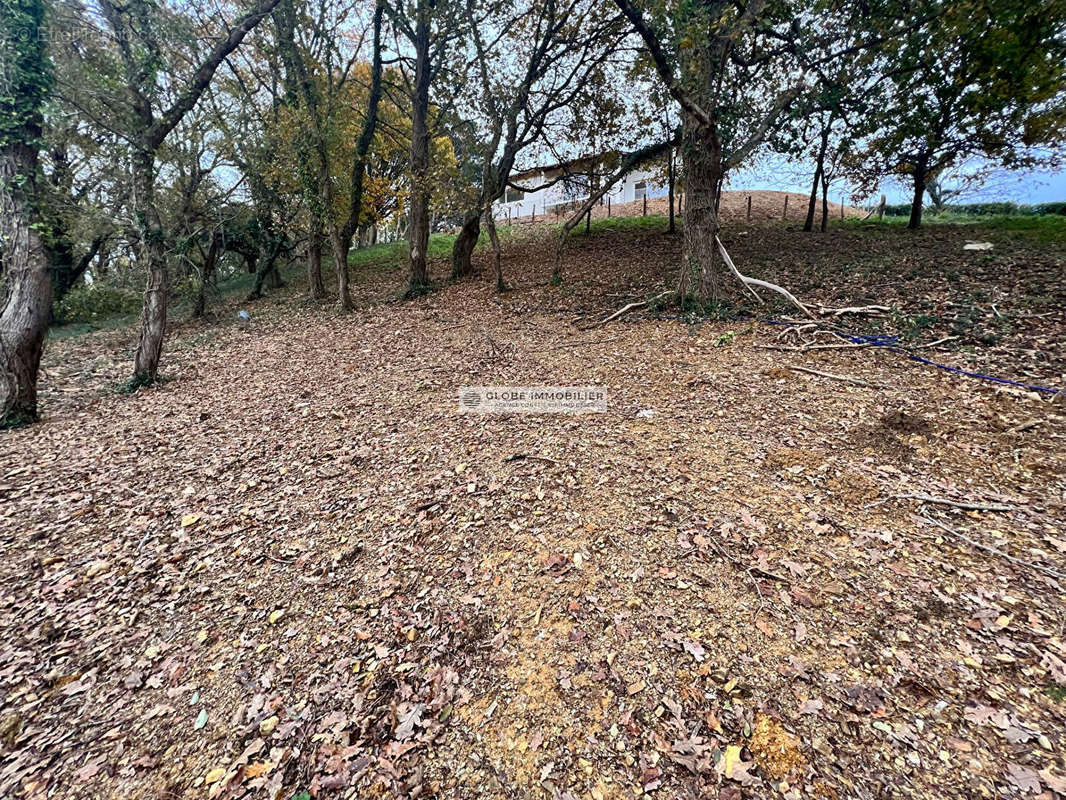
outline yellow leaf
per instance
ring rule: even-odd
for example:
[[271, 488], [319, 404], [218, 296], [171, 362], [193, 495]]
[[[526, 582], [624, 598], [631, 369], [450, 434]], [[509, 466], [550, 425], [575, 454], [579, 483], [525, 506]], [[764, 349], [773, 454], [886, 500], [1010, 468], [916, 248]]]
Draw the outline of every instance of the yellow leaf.
[[271, 735], [277, 727], [279, 722], [278, 716], [274, 715], [261, 721], [258, 728], [263, 735]]
[[246, 778], [255, 778], [260, 776], [269, 771], [273, 765], [269, 762], [254, 762], [256, 763], [249, 764], [246, 769]]
[[283, 617], [285, 613], [285, 609], [278, 609], [269, 614], [268, 620], [270, 624], [275, 624]]
[[183, 516], [181, 520], [181, 527], [185, 528], [195, 524], [200, 519], [200, 515], [196, 513], [191, 513]]
[[205, 777], [205, 784], [212, 784], [217, 782], [223, 778], [226, 773], [226, 769], [222, 767], [211, 770]]

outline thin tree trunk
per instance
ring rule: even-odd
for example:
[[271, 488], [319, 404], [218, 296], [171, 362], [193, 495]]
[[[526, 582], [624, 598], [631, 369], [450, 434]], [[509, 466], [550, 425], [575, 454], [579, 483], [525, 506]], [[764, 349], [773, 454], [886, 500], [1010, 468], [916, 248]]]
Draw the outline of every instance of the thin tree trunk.
[[429, 235], [429, 196], [428, 175], [430, 163], [430, 137], [428, 127], [428, 104], [431, 73], [429, 60], [430, 40], [430, 18], [431, 0], [418, 0], [415, 43], [416, 60], [412, 108], [412, 125], [410, 155], [410, 167], [412, 186], [408, 218], [409, 268], [408, 295], [420, 294], [428, 288], [427, 254]]
[[270, 273], [276, 269], [276, 260], [280, 253], [282, 245], [282, 239], [280, 235], [274, 234], [271, 240], [270, 248], [265, 252], [265, 257], [260, 259], [253, 288], [246, 299], [250, 301], [261, 298], [265, 281]]
[[821, 173], [822, 167], [819, 162], [816, 167], [809, 198], [807, 212], [803, 228], [804, 232], [813, 232], [814, 220], [821, 181]]
[[819, 147], [816, 158], [816, 169], [809, 198], [807, 213], [803, 229], [804, 232], [813, 232], [814, 221], [818, 195], [824, 173], [824, 163], [828, 146], [829, 128], [824, 128], [821, 133]]
[[345, 312], [353, 310], [353, 305], [350, 293], [348, 265], [347, 261], [351, 246], [351, 239], [345, 239], [335, 224], [330, 219], [327, 223], [327, 228], [335, 265], [338, 283], [338, 288], [341, 310]]
[[672, 234], [675, 233], [675, 182], [676, 174], [674, 150], [672, 148], [669, 155], [668, 172], [669, 215], [668, 233]]
[[828, 220], [828, 190], [829, 184], [828, 179], [824, 172], [823, 167], [821, 180], [822, 184], [822, 209], [820, 225], [820, 231], [824, 233], [827, 232]]
[[138, 223], [142, 256], [148, 273], [141, 318], [141, 334], [136, 352], [132, 387], [147, 385], [156, 380], [167, 322], [167, 309], [169, 278], [164, 234], [154, 197], [154, 150], [139, 147], [134, 150], [132, 158], [135, 215]]
[[199, 285], [192, 316], [200, 319], [206, 311], [206, 288], [213, 281], [215, 268], [221, 243], [221, 234], [216, 232], [212, 236], [211, 242], [208, 251], [205, 256], [201, 271]]
[[326, 297], [321, 267], [322, 259], [322, 236], [321, 231], [312, 231], [308, 247], [308, 293], [310, 298], [316, 300]]

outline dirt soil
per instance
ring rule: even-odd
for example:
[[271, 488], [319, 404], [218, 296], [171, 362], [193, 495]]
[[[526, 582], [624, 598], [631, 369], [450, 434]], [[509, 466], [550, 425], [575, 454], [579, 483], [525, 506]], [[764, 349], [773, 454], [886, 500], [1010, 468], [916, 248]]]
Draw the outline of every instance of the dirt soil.
[[[108, 388], [128, 373], [135, 331], [106, 332], [49, 343], [42, 397], [44, 422], [0, 437], [0, 796], [13, 798], [396, 797], [489, 798], [1049, 798], [1066, 792], [1066, 421], [1063, 406], [1034, 391], [964, 378], [879, 348], [780, 350], [822, 338], [740, 318], [707, 321], [649, 308], [593, 330], [580, 329], [631, 301], [648, 297], [676, 281], [677, 237], [645, 232], [573, 240], [560, 286], [549, 285], [549, 247], [534, 241], [510, 247], [504, 266], [515, 290], [495, 296], [490, 273], [410, 302], [396, 301], [402, 274], [368, 269], [354, 277], [359, 310], [345, 317], [301, 301], [297, 287], [251, 306], [252, 324], [177, 325], [164, 355], [168, 382], [126, 397]], [[962, 251], [970, 228], [848, 230], [813, 236], [773, 226], [731, 230], [727, 243], [740, 267], [823, 304], [885, 303], [893, 314], [841, 325], [905, 334], [912, 345], [959, 337], [920, 352], [932, 360], [1063, 386], [1064, 247], [990, 232], [992, 253]], [[603, 385], [609, 393], [605, 415], [491, 416], [458, 413], [461, 385]], [[860, 380], [864, 385], [793, 370], [794, 365]]]
[[[751, 198], [751, 222], [782, 221], [802, 224], [806, 216], [810, 196], [792, 192], [764, 190], [737, 190], [721, 192], [720, 213], [724, 222], [748, 222], [748, 198]], [[648, 198], [646, 205], [642, 200], [625, 203], [612, 203], [609, 209], [606, 204], [593, 206], [592, 219], [604, 219], [610, 217], [632, 217], [648, 215], [667, 215], [669, 211], [669, 197]], [[557, 224], [565, 221], [576, 207], [557, 206], [545, 214], [539, 211], [536, 216], [529, 215], [510, 219], [515, 224]], [[829, 201], [827, 205], [829, 218], [835, 220], [841, 218], [841, 204]], [[855, 207], [844, 206], [844, 215], [850, 217], [863, 217], [867, 212]], [[820, 198], [816, 209], [815, 226], [820, 226], [822, 209]], [[675, 202], [684, 203], [682, 197]]]

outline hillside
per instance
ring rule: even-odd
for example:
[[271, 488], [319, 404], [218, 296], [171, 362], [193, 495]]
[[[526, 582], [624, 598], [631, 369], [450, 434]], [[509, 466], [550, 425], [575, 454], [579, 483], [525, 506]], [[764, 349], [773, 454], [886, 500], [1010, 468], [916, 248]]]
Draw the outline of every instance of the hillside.
[[[738, 190], [721, 192], [720, 212], [724, 221], [748, 221], [748, 198], [751, 197], [751, 221], [760, 222], [780, 220], [803, 223], [806, 215], [809, 197], [798, 193], [762, 190]], [[605, 219], [609, 216], [622, 218], [645, 216], [645, 205], [642, 200], [628, 203], [612, 203], [609, 209], [606, 204], [593, 206], [592, 219]], [[566, 214], [560, 211], [547, 214], [528, 215], [510, 220], [516, 224], [545, 224], [560, 223], [566, 220]], [[648, 198], [646, 206], [646, 215], [667, 215], [669, 211], [669, 197]], [[841, 205], [830, 201], [827, 205], [830, 217], [835, 220], [841, 218]], [[845, 216], [863, 216], [865, 212], [850, 206], [845, 206]], [[820, 199], [816, 212], [816, 226], [820, 220], [821, 206]], [[785, 203], [786, 195], [788, 199], [787, 209]]]
[[[353, 269], [357, 311], [344, 317], [304, 301], [295, 264], [287, 288], [252, 306], [231, 298], [216, 323], [180, 323], [166, 345], [166, 382], [128, 397], [111, 390], [127, 374], [136, 332], [131, 327], [50, 341], [42, 384], [43, 423], [6, 434], [0, 445], [2, 796], [129, 797], [780, 798], [1049, 796], [1065, 786], [1066, 649], [1062, 633], [1066, 571], [1066, 416], [1052, 394], [963, 377], [891, 351], [781, 324], [786, 307], [722, 309], [718, 318], [651, 305], [591, 329], [612, 312], [675, 285], [681, 245], [659, 218], [599, 221], [568, 244], [561, 285], [550, 284], [552, 241], [516, 234], [506, 242], [505, 271], [513, 290], [496, 296], [485, 251], [475, 280], [449, 285], [445, 257], [434, 261], [435, 290], [417, 301], [398, 300], [405, 278], [390, 245], [361, 252]], [[899, 345], [934, 362], [1056, 388], [1066, 377], [1066, 236], [1059, 222], [936, 225], [912, 234], [896, 226], [845, 224], [822, 236], [779, 224], [727, 226], [725, 243], [744, 272], [781, 283], [812, 304], [892, 306], [883, 317], [840, 317], [837, 330], [900, 336]], [[483, 385], [599, 385], [609, 392], [605, 415], [501, 416], [459, 414], [458, 388]], [[964, 251], [966, 240], [992, 241], [992, 251]], [[238, 306], [251, 310], [250, 326], [232, 319]]]

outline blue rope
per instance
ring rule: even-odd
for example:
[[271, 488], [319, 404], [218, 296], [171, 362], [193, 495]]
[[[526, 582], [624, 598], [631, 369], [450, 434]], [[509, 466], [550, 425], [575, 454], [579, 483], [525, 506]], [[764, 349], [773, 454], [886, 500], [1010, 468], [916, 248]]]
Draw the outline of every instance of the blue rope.
[[[834, 331], [836, 335], [856, 344], [865, 344], [886, 349], [892, 352], [901, 354], [914, 361], [967, 377], [1023, 388], [1032, 391], [1054, 394], [1058, 394], [1063, 390], [1031, 384], [965, 370], [960, 368], [926, 359], [908, 351], [899, 344], [899, 335], [887, 334], [867, 335], [846, 333]], [[736, 321], [759, 321], [767, 324], [793, 327], [798, 323], [766, 318], [759, 318], [742, 315], [730, 318]]]
[[[873, 335], [860, 335], [835, 332], [840, 337], [856, 344], [865, 344], [886, 349], [896, 353], [901, 354], [914, 361], [967, 377], [1024, 388], [1028, 390], [1052, 394], [1058, 394], [1061, 390], [1012, 380], [970, 371], [930, 360], [914, 354], [900, 346], [898, 335], [885, 334]], [[792, 325], [796, 323], [787, 323], [775, 320], [764, 320], [772, 324]]]

